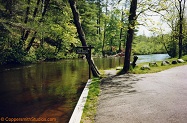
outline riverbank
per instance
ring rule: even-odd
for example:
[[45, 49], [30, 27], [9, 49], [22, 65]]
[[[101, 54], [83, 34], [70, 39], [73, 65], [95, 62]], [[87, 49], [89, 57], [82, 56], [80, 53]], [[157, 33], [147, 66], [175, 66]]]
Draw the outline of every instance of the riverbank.
[[172, 64], [172, 61], [177, 61], [177, 58], [170, 58], [165, 61], [167, 61], [171, 64], [163, 65], [162, 66], [163, 61], [161, 61], [153, 62], [157, 64], [156, 66], [152, 66], [152, 68], [150, 65], [150, 69], [141, 70], [141, 67], [144, 66], [149, 66], [149, 63], [151, 62], [140, 63], [139, 62], [135, 68], [130, 70], [130, 73], [135, 74], [141, 74], [154, 73], [159, 72], [175, 67], [185, 65], [187, 64], [187, 56], [183, 56], [182, 58], [184, 61], [184, 63], [179, 63], [177, 62], [176, 64]]

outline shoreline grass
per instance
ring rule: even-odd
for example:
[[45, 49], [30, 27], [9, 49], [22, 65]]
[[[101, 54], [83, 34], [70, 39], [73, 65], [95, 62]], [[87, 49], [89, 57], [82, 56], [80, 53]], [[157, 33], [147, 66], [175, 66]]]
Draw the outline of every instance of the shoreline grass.
[[[135, 74], [143, 74], [154, 73], [163, 71], [174, 67], [185, 65], [187, 65], [187, 61], [186, 63], [187, 59], [187, 55], [182, 57], [182, 59], [186, 62], [182, 63], [172, 64], [164, 66], [161, 66], [162, 61], [158, 61], [156, 62], [158, 66], [152, 67], [150, 67], [150, 70], [143, 70], [139, 69], [142, 67], [140, 66], [147, 65], [150, 63], [148, 62], [136, 64], [138, 65], [133, 69], [132, 69], [128, 72]], [[171, 58], [166, 60], [170, 62], [170, 64], [173, 60], [177, 60], [177, 58]]]
[[98, 101], [98, 97], [100, 93], [100, 80], [101, 82], [100, 78], [93, 78], [89, 88], [89, 90], [85, 106], [84, 107], [83, 113], [81, 119], [81, 123], [93, 123], [95, 118], [96, 112]]

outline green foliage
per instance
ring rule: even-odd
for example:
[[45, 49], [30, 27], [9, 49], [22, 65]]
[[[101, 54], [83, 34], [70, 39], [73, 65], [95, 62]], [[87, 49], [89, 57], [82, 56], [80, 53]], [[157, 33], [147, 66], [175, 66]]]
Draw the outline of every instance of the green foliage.
[[[78, 56], [73, 52], [71, 43], [75, 46], [81, 45], [78, 38], [75, 26], [74, 25], [71, 10], [68, 1], [64, 0], [54, 0], [49, 2], [49, 4], [40, 2], [37, 4], [38, 0], [22, 1], [10, 1], [0, 0], [1, 6], [0, 10], [2, 14], [0, 21], [0, 39], [1, 43], [0, 49], [10, 55], [10, 51], [6, 48], [11, 49], [11, 51], [16, 57], [10, 57], [13, 59], [10, 61], [20, 62], [24, 61], [33, 62], [42, 60], [46, 60], [68, 58], [73, 58]], [[121, 10], [115, 8], [107, 12], [104, 11], [103, 8], [109, 7], [109, 4], [104, 5], [106, 1], [93, 1], [81, 0], [77, 2], [77, 7], [79, 11], [80, 15], [81, 23], [86, 36], [86, 40], [88, 45], [94, 46], [93, 55], [101, 54], [102, 51], [103, 39], [105, 44], [104, 51], [116, 53], [119, 45], [120, 37], [120, 29], [124, 27], [124, 22], [121, 22]], [[19, 58], [13, 51], [18, 51], [10, 44], [20, 44], [19, 50], [24, 52]], [[2, 63], [6, 63], [9, 57], [5, 56], [1, 59]], [[116, 3], [111, 1], [111, 5]], [[104, 30], [105, 32], [105, 40], [104, 37]], [[17, 61], [17, 58], [22, 59]]]
[[26, 62], [24, 60], [25, 52], [21, 49], [17, 48], [11, 49], [13, 48], [9, 48], [2, 50], [0, 53], [1, 58], [0, 61], [1, 64], [7, 64], [8, 63], [13, 64], [16, 63], [14, 64], [23, 63]]
[[[29, 4], [27, 0], [25, 1], [10, 1], [0, 0], [1, 7], [0, 10], [2, 14], [0, 16], [1, 17], [0, 22], [0, 44], [1, 44], [0, 48], [2, 56], [0, 63], [3, 64], [12, 62], [19, 63], [23, 63], [28, 61], [33, 62], [40, 60], [55, 59], [68, 58], [77, 57], [70, 52], [71, 48], [70, 43], [78, 44], [76, 29], [71, 21], [72, 19], [70, 8], [68, 2], [64, 0], [64, 1], [57, 0], [51, 1], [47, 7], [45, 14], [43, 14], [45, 5], [40, 1], [38, 5], [36, 0], [30, 0]], [[50, 41], [47, 42], [43, 39], [50, 38]], [[25, 50], [29, 47], [28, 51]], [[35, 14], [33, 13], [37, 10]]]
[[166, 53], [165, 48], [164, 50], [164, 45], [162, 43], [162, 39], [158, 37], [160, 36], [153, 37], [155, 36], [151, 37], [148, 37], [140, 35], [141, 36], [136, 36], [133, 43], [133, 53], [136, 54], [142, 54], [140, 55], [149, 54], [155, 54], [162, 53]]
[[98, 16], [97, 18], [98, 11], [97, 4], [96, 4], [93, 2], [88, 2], [84, 0], [79, 0], [81, 1], [77, 2], [77, 7], [79, 11], [81, 20], [82, 27], [85, 33], [86, 38], [87, 42], [87, 44], [91, 45], [95, 45], [96, 42], [99, 42], [99, 35], [97, 31], [99, 26], [97, 22], [98, 20]]
[[[54, 0], [49, 2], [49, 5], [44, 4], [40, 1], [38, 5], [36, 0], [30, 0], [30, 4], [27, 0], [22, 1], [18, 0], [0, 0], [0, 13], [1, 11], [0, 20], [0, 49], [2, 58], [0, 60], [0, 64], [4, 64], [12, 62], [18, 63], [31, 62], [35, 62], [41, 60], [55, 60], [66, 58], [75, 58], [79, 57], [75, 54], [72, 46], [80, 46], [81, 44], [78, 37], [76, 29], [74, 25], [71, 9], [67, 0]], [[125, 47], [126, 34], [127, 30], [127, 22], [129, 7], [128, 9], [129, 1], [126, 2], [123, 11], [115, 6], [119, 4], [115, 1], [87, 0], [79, 0], [77, 3], [77, 8], [80, 14], [80, 18], [81, 24], [85, 33], [87, 44], [95, 47], [92, 53], [95, 55], [101, 55], [102, 51], [109, 55], [116, 54], [120, 48], [124, 51]], [[136, 54], [167, 53], [174, 58], [178, 53], [178, 34], [176, 29], [178, 24], [175, 18], [171, 34], [166, 35], [160, 34], [152, 37], [138, 36], [135, 37], [133, 47], [133, 53]], [[184, 28], [183, 31], [183, 55], [187, 54], [187, 34]], [[144, 1], [140, 9], [145, 10], [152, 4], [151, 1]], [[154, 10], [159, 11], [160, 8], [167, 8], [164, 4], [166, 2], [160, 2], [160, 7], [158, 5]], [[47, 6], [45, 14], [43, 13], [46, 6]], [[183, 21], [184, 25], [186, 25], [186, 21]], [[122, 29], [122, 34], [120, 33]]]

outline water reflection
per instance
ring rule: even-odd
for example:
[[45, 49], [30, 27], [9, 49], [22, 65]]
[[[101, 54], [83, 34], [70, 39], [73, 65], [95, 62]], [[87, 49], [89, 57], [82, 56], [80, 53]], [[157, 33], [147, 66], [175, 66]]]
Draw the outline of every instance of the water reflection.
[[95, 63], [99, 70], [100, 69], [107, 69], [114, 68], [123, 64], [124, 60], [124, 57], [110, 57], [108, 58], [95, 58], [94, 61]]
[[70, 117], [74, 107], [75, 106], [84, 86], [87, 81], [88, 76], [87, 73], [87, 67], [88, 67], [86, 62], [82, 60], [77, 60], [76, 62], [73, 60], [64, 60], [66, 61], [36, 64], [29, 67], [22, 67], [9, 69], [5, 69], [0, 72], [0, 96], [1, 100], [0, 105], [0, 116], [9, 117], [56, 117], [59, 122], [68, 122], [69, 118]]

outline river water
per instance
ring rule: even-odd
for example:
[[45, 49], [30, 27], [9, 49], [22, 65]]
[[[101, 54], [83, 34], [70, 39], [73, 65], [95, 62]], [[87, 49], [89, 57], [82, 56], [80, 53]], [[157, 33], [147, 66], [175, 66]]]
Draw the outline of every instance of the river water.
[[[7, 117], [11, 118], [15, 117], [24, 118], [40, 118], [38, 117], [47, 118], [56, 118], [57, 121], [61, 123], [67, 123], [70, 117], [82, 91], [88, 79], [88, 66], [86, 60], [78, 59], [74, 59], [72, 60], [64, 60], [56, 62], [44, 62], [27, 66], [1, 66], [0, 69], [0, 117]], [[114, 68], [123, 64], [125, 58], [113, 57], [111, 58], [98, 58], [94, 59], [95, 63], [99, 69], [105, 69]], [[169, 57], [165, 54], [157, 54], [155, 55], [139, 55], [138, 63], [145, 62], [163, 60]]]

